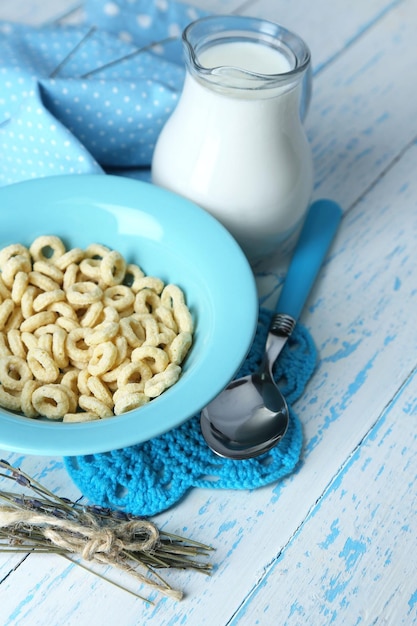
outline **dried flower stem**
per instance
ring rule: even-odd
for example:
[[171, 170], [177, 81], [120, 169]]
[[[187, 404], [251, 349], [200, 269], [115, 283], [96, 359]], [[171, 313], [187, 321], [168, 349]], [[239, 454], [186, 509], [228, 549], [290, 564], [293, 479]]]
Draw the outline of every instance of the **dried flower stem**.
[[96, 27], [92, 26], [88, 31], [71, 51], [61, 61], [58, 65], [50, 74], [49, 78], [54, 78], [58, 75], [61, 70], [68, 62], [80, 48], [92, 35], [96, 31]]
[[[0, 467], [6, 472], [0, 472], [0, 477], [10, 480], [37, 496], [0, 490], [0, 522], [0, 552], [12, 552], [55, 553], [62, 556], [90, 571], [87, 567], [69, 557], [72, 553], [78, 555], [85, 561], [113, 566], [135, 578], [138, 582], [149, 586], [152, 590], [176, 599], [181, 599], [183, 593], [171, 587], [155, 570], [159, 568], [190, 568], [209, 573], [212, 566], [205, 560], [211, 548], [202, 544], [160, 531], [151, 520], [96, 506], [84, 506], [54, 494], [18, 468], [14, 467], [4, 460], [0, 460]], [[144, 598], [126, 588], [137, 597]]]

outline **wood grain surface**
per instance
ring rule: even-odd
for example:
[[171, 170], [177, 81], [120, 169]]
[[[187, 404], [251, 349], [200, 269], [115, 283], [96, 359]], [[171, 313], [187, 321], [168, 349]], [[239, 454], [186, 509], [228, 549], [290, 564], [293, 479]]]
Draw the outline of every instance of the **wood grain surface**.
[[[233, 12], [272, 19], [299, 33], [311, 47], [314, 73], [313, 96], [305, 126], [313, 149], [315, 173], [314, 197], [329, 197], [340, 203], [345, 211], [342, 226], [302, 316], [318, 347], [320, 361], [316, 372], [295, 408], [303, 424], [305, 443], [302, 460], [297, 472], [278, 484], [248, 492], [236, 491], [194, 490], [178, 505], [154, 519], [166, 529], [214, 545], [214, 571], [210, 578], [193, 572], [167, 572], [166, 579], [186, 591], [183, 601], [161, 600], [152, 607], [57, 556], [0, 556], [0, 623], [6, 626], [65, 626], [98, 624], [128, 626], [240, 626], [411, 625], [417, 622], [417, 579], [415, 561], [417, 545], [417, 369], [417, 92], [417, 3], [413, 0], [338, 0], [317, 0], [314, 4], [305, 0], [194, 0], [192, 4], [214, 12]], [[36, 24], [61, 20], [82, 20], [82, 10], [70, 0], [0, 0], [0, 19]], [[22, 456], [4, 451], [0, 456], [20, 466], [54, 490], [73, 499], [82, 496], [67, 475], [61, 458]], [[282, 276], [275, 267], [257, 277], [261, 295], [275, 297]]]

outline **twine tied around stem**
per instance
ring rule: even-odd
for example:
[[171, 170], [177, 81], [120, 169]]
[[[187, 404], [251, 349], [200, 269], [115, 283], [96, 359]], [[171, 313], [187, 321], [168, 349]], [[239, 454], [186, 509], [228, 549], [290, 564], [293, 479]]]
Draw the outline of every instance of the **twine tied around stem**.
[[68, 553], [79, 554], [82, 559], [108, 565], [115, 566], [135, 576], [141, 582], [156, 588], [161, 592], [176, 599], [182, 599], [182, 592], [155, 581], [139, 572], [128, 564], [129, 553], [135, 553], [139, 555], [145, 553], [151, 553], [157, 548], [159, 541], [159, 532], [156, 526], [148, 520], [138, 519], [121, 522], [111, 528], [97, 526], [94, 516], [86, 514], [83, 517], [83, 524], [65, 519], [58, 519], [54, 516], [48, 514], [3, 507], [0, 511], [0, 528], [20, 529], [24, 526], [30, 530], [36, 528], [52, 545]]
[[[204, 560], [212, 549], [208, 546], [161, 530], [149, 519], [94, 505], [85, 505], [59, 497], [18, 468], [11, 466], [6, 460], [0, 460], [0, 478], [11, 480], [34, 495], [11, 492], [0, 489], [0, 552], [56, 553], [87, 569], [80, 561], [71, 559], [68, 555], [74, 553], [86, 561], [115, 567], [131, 575], [143, 584], [158, 592], [177, 600], [183, 597], [182, 591], [172, 588], [155, 570], [160, 568], [193, 569], [209, 574], [212, 566]], [[151, 600], [123, 587], [132, 594], [153, 604]], [[94, 571], [96, 575], [119, 587], [121, 586]]]
[[120, 522], [115, 528], [101, 528], [96, 525], [94, 519], [90, 515], [91, 525], [87, 525], [67, 520], [61, 520], [51, 515], [29, 511], [18, 511], [12, 508], [3, 507], [0, 513], [0, 528], [25, 524], [38, 527], [44, 536], [55, 545], [62, 548], [66, 551], [79, 554], [85, 560], [99, 560], [103, 559], [117, 561], [123, 560], [126, 551], [152, 551], [157, 545], [159, 538], [159, 532], [155, 525], [148, 520], [142, 519]]

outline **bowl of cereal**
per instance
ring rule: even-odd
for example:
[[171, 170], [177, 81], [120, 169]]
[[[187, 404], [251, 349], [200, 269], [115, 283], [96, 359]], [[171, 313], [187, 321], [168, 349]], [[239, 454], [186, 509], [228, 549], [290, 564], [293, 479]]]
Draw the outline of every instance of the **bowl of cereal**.
[[0, 448], [24, 453], [68, 456], [98, 453], [134, 445], [169, 431], [194, 416], [223, 389], [240, 367], [250, 347], [256, 329], [258, 306], [256, 287], [251, 268], [236, 241], [213, 217], [187, 200], [150, 184], [121, 177], [98, 175], [45, 177], [0, 188]]

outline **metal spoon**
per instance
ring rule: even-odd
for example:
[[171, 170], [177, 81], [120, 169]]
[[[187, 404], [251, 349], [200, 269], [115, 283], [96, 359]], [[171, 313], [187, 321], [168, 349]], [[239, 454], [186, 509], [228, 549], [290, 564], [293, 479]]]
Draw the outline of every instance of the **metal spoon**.
[[276, 309], [277, 313], [273, 316], [269, 329], [263, 361], [259, 371], [254, 374], [232, 381], [216, 398], [203, 409], [200, 421], [202, 433], [209, 447], [220, 456], [235, 459], [246, 459], [257, 456], [268, 451], [282, 439], [288, 427], [289, 415], [287, 404], [272, 377], [272, 368], [294, 328], [321, 267], [339, 225], [342, 214], [340, 207], [335, 202], [328, 200], [320, 200], [311, 205], [301, 232]]

